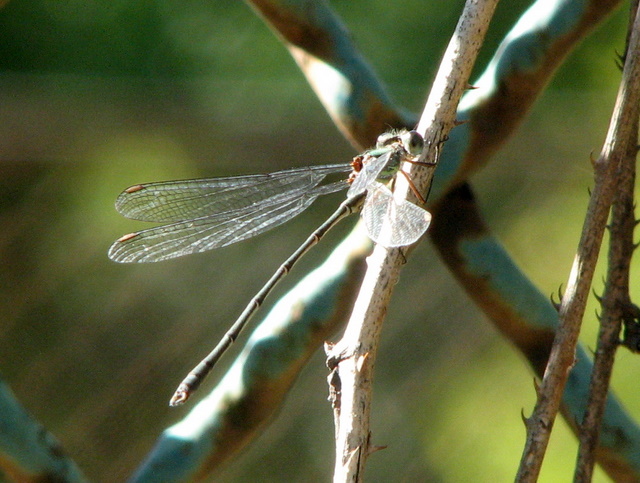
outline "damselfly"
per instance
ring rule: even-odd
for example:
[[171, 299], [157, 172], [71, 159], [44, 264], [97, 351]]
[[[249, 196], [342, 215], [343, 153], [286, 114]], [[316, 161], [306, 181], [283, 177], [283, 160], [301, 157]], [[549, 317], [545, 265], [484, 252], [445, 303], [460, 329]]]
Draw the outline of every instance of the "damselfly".
[[[348, 188], [347, 197], [338, 208], [280, 267], [250, 302], [237, 320], [210, 354], [190, 372], [177, 389], [169, 404], [176, 406], [186, 401], [225, 351], [230, 346], [273, 288], [305, 253], [342, 219], [362, 207], [362, 215], [369, 237], [375, 242], [387, 247], [409, 246], [425, 233], [432, 216], [425, 210], [407, 201], [396, 201], [390, 189], [379, 181], [393, 179], [403, 161], [415, 163], [424, 146], [423, 136], [413, 130], [381, 134], [375, 148], [356, 157], [350, 165], [341, 164], [296, 168], [267, 174], [153, 183], [134, 185], [120, 194], [116, 201], [116, 208], [124, 217], [167, 224], [125, 235], [114, 242], [107, 253], [116, 262], [155, 262], [225, 246], [255, 236], [283, 223], [305, 210], [317, 197]], [[350, 172], [348, 180], [321, 184], [329, 174]]]

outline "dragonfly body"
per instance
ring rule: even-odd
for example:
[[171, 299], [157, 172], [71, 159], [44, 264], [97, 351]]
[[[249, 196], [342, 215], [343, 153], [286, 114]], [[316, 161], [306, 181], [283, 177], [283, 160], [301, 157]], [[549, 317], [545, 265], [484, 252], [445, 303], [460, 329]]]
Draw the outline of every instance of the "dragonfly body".
[[[317, 197], [348, 188], [347, 198], [338, 208], [280, 267], [252, 300], [218, 345], [184, 380], [172, 398], [170, 405], [182, 404], [197, 387], [223, 353], [231, 344], [274, 286], [323, 235], [342, 219], [362, 206], [362, 217], [371, 240], [388, 247], [403, 246], [413, 243], [427, 230], [431, 217], [427, 211], [407, 201], [396, 202], [390, 189], [379, 181], [393, 179], [403, 161], [413, 162], [423, 149], [423, 138], [413, 130], [381, 134], [375, 148], [356, 157], [350, 165], [340, 164], [291, 169], [268, 174], [165, 182], [135, 185], [125, 190], [116, 200], [116, 210], [129, 218], [166, 224], [122, 236], [109, 249], [109, 257], [116, 262], [155, 262], [224, 246], [255, 236], [283, 223], [305, 210]], [[348, 172], [352, 174], [345, 180], [322, 184], [328, 175]]]

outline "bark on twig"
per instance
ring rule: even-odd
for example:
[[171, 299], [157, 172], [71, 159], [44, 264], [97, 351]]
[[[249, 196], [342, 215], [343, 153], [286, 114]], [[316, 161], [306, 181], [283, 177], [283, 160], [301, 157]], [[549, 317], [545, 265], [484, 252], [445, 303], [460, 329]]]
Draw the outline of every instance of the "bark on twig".
[[[632, 123], [628, 138], [619, 140], [619, 148], [625, 150], [616, 177], [618, 187], [614, 201], [610, 226], [610, 241], [607, 277], [604, 293], [601, 299], [602, 313], [587, 408], [580, 428], [579, 437], [580, 443], [574, 479], [577, 482], [590, 482], [592, 478], [600, 436], [600, 432], [607, 399], [616, 351], [619, 345], [622, 322], [626, 321], [633, 326], [637, 323], [637, 309], [633, 306], [629, 293], [630, 264], [635, 247], [633, 237], [636, 222], [634, 212], [635, 166], [638, 148], [638, 123], [639, 105], [637, 98], [623, 108], [628, 111], [628, 120]], [[634, 29], [637, 6], [637, 0], [631, 11], [628, 41]], [[637, 62], [638, 56], [629, 55], [629, 44], [624, 57]]]
[[621, 161], [626, 155], [628, 140], [635, 126], [637, 132], [637, 118], [638, 92], [640, 88], [640, 18], [636, 17], [623, 77], [610, 127], [604, 147], [598, 159], [594, 162], [595, 184], [591, 197], [577, 253], [560, 309], [561, 324], [558, 330], [547, 368], [539, 389], [537, 404], [531, 417], [527, 419], [527, 439], [516, 480], [520, 482], [532, 482], [537, 480], [546, 448], [559, 406], [569, 372], [573, 364], [577, 341], [604, 231], [609, 213], [618, 185], [616, 177]]
[[[368, 270], [343, 338], [336, 344], [328, 347], [329, 365], [333, 372], [331, 380], [339, 383], [339, 397], [333, 401], [337, 424], [336, 433], [336, 462], [334, 476], [334, 482], [362, 480], [367, 457], [374, 449], [371, 444], [369, 415], [371, 406], [373, 372], [378, 342], [387, 305], [399, 276], [399, 269], [405, 261], [406, 251], [399, 249], [386, 249], [378, 245], [368, 260]], [[470, 73], [494, 10], [498, 0], [468, 1], [445, 55], [417, 131], [424, 134], [428, 147], [421, 157], [422, 161], [434, 162], [455, 121], [455, 113], [459, 100], [467, 86]], [[434, 169], [416, 168], [409, 167], [410, 173], [417, 188], [424, 193], [428, 192]], [[407, 198], [413, 196], [404, 177], [398, 177], [394, 196]]]

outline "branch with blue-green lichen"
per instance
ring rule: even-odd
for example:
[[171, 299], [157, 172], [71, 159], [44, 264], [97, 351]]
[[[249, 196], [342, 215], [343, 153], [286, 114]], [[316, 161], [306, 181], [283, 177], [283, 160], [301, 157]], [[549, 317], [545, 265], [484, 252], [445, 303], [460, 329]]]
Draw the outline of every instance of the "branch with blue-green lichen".
[[324, 0], [250, 0], [249, 4], [259, 13], [282, 41], [304, 74], [330, 116], [343, 135], [353, 144], [357, 151], [362, 151], [374, 144], [378, 136], [390, 128], [414, 127], [418, 117], [397, 107], [371, 67], [358, 51], [348, 30]]
[[56, 481], [73, 483], [87, 481], [75, 464], [64, 452], [59, 442], [39, 423], [28, 414], [15, 397], [8, 385], [0, 380], [0, 469], [8, 477], [15, 481]]

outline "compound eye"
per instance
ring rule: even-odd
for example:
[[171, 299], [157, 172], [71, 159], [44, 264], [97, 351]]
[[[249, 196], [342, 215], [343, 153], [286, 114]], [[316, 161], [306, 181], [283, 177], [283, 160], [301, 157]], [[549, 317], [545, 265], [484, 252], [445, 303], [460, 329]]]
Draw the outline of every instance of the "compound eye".
[[376, 146], [377, 148], [381, 148], [389, 145], [398, 140], [398, 137], [396, 133], [392, 132], [386, 132], [382, 134], [377, 138]]
[[404, 133], [400, 136], [404, 147], [409, 154], [416, 156], [422, 153], [424, 146], [424, 140], [421, 134], [416, 131], [412, 130]]

